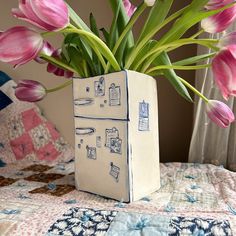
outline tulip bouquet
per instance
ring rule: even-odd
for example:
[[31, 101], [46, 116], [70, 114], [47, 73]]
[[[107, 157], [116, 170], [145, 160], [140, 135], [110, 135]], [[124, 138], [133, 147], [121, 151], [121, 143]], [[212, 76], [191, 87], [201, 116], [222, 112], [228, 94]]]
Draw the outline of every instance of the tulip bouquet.
[[[0, 33], [0, 60], [18, 67], [34, 59], [38, 63], [47, 63], [47, 71], [58, 76], [63, 76], [69, 80], [56, 88], [48, 89], [38, 82], [30, 80], [21, 81], [16, 88], [16, 96], [21, 100], [33, 102], [41, 100], [47, 94], [60, 89], [72, 83], [71, 78], [75, 75], [84, 78], [127, 69], [147, 74], [153, 76], [162, 75], [167, 78], [179, 94], [188, 100], [192, 101], [187, 89], [190, 89], [206, 102], [209, 118], [222, 127], [227, 127], [235, 119], [232, 111], [222, 102], [208, 99], [185, 80], [176, 74], [176, 70], [194, 70], [212, 67], [215, 80], [224, 98], [228, 99], [230, 95], [236, 96], [236, 33], [230, 33], [218, 40], [206, 38], [198, 38], [203, 32], [214, 33], [223, 32], [236, 19], [236, 3], [231, 0], [193, 0], [183, 8], [171, 14], [170, 10], [174, 0], [144, 0], [139, 6], [135, 6], [128, 0], [109, 0], [114, 16], [109, 30], [104, 28], [98, 28], [94, 16], [90, 14], [90, 26], [86, 25], [83, 21], [67, 3], [62, 0], [19, 0], [19, 7], [12, 10], [13, 16], [30, 23], [32, 27], [17, 26]], [[171, 62], [168, 53], [179, 47], [191, 44], [197, 44], [211, 49], [211, 53], [185, 58], [180, 61]], [[134, 39], [132, 30], [135, 23], [145, 10], [149, 10], [149, 15], [136, 40]], [[55, 34], [64, 34], [64, 39], [60, 48], [56, 49], [47, 42], [46, 38]], [[187, 39], [184, 35], [192, 26], [201, 23], [201, 30]], [[170, 30], [156, 40], [152, 38], [167, 25], [170, 25]], [[206, 58], [213, 58], [212, 64], [201, 64]]]

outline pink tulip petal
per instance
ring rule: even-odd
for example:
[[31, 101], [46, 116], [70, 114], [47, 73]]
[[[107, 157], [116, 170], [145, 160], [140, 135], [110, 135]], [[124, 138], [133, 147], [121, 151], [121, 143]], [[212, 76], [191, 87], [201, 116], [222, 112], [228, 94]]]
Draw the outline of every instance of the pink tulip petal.
[[206, 32], [211, 33], [216, 33], [221, 32], [227, 29], [235, 19], [236, 17], [236, 6], [231, 7], [217, 14], [202, 20], [201, 25], [201, 26]]
[[212, 0], [208, 1], [208, 2], [205, 8], [209, 10], [213, 10], [221, 8], [233, 2], [232, 0]]
[[25, 27], [19, 26], [10, 29], [4, 32], [0, 35], [0, 61], [7, 62], [14, 65], [21, 65], [35, 58], [43, 47], [43, 39], [40, 34], [36, 32]]
[[221, 48], [233, 45], [236, 45], [236, 32], [232, 32], [230, 33], [229, 33], [221, 38], [218, 44], [219, 47]]
[[[42, 53], [48, 56], [51, 56], [55, 50], [47, 41], [44, 41], [43, 48], [42, 48], [40, 53]], [[42, 64], [47, 63], [45, 60], [39, 57], [36, 57], [34, 60], [39, 63]]]
[[30, 0], [19, 0], [19, 10], [17, 11], [14, 9], [12, 9], [12, 12], [14, 16], [26, 21], [37, 26], [38, 27], [42, 29], [52, 31], [56, 29], [56, 27], [50, 26], [52, 25], [46, 23], [39, 18], [34, 12], [32, 9]]
[[218, 54], [215, 57], [212, 62], [212, 68], [214, 76], [214, 78], [221, 92], [223, 97], [227, 100], [228, 99], [230, 95], [236, 96], [236, 60], [235, 56], [231, 52], [233, 49], [236, 50], [235, 46], [223, 50]]
[[65, 28], [69, 23], [69, 16], [68, 9], [64, 1], [62, 0], [27, 0], [29, 1], [34, 12], [41, 20], [47, 24], [52, 26], [58, 29]]
[[229, 107], [225, 104], [222, 102], [215, 100], [209, 100], [206, 110], [208, 117], [219, 126], [223, 128], [227, 128], [230, 124], [231, 123], [235, 121], [235, 117], [233, 113]]
[[131, 4], [129, 0], [123, 0], [123, 3], [127, 14], [130, 18], [132, 16], [136, 9], [136, 7], [135, 6]]

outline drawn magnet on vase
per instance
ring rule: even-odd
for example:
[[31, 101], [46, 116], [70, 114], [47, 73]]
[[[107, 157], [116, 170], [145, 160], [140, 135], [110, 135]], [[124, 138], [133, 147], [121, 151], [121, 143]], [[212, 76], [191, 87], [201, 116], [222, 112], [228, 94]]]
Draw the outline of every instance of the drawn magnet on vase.
[[139, 103], [139, 121], [138, 130], [141, 131], [149, 131], [149, 103], [147, 103], [144, 101]]
[[101, 77], [99, 80], [94, 82], [95, 92], [95, 96], [97, 97], [101, 96], [105, 96], [105, 81], [104, 77]]
[[120, 99], [121, 97], [121, 93], [120, 86], [116, 86], [113, 82], [109, 88], [109, 105], [112, 106], [117, 106], [121, 105]]
[[119, 138], [119, 132], [117, 128], [114, 127], [110, 129], [106, 129], [105, 132], [106, 139], [105, 146], [109, 148], [110, 148], [111, 139], [113, 138], [116, 139], [114, 138]]
[[87, 152], [87, 158], [94, 160], [98, 159], [97, 158], [96, 147], [89, 147], [88, 145], [86, 146]]
[[110, 170], [109, 174], [117, 181], [115, 182], [119, 182], [119, 180], [120, 168], [117, 166], [112, 163], [114, 162], [111, 162], [110, 165]]
[[111, 138], [110, 141], [110, 152], [113, 153], [122, 154], [122, 140], [119, 138]]

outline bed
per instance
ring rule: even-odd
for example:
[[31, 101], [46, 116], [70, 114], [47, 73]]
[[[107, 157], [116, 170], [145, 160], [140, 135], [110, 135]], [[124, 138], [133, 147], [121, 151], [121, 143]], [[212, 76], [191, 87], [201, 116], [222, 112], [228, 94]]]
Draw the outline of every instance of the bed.
[[74, 183], [74, 160], [60, 162], [53, 165], [48, 165], [37, 162], [16, 162], [0, 168], [0, 235], [17, 235], [21, 236], [28, 235], [46, 236], [61, 235], [145, 235], [194, 235], [198, 236], [205, 235], [236, 235], [236, 174], [221, 167], [206, 164], [176, 163], [161, 164], [161, 187], [159, 191], [136, 202], [128, 204], [111, 200], [95, 195], [75, 190]]
[[216, 166], [204, 164], [178, 163], [171, 163], [161, 164], [161, 188], [156, 192], [136, 202], [125, 204], [121, 198], [119, 202], [84, 192], [80, 192], [75, 189], [74, 178], [74, 165], [73, 150], [59, 133], [52, 123], [42, 116], [41, 112], [35, 104], [20, 102], [14, 95], [15, 82], [7, 75], [0, 71], [0, 236], [54, 236], [58, 235], [73, 236], [107, 235], [112, 236], [120, 235], [145, 236], [159, 235], [163, 236], [188, 235], [201, 236], [206, 235], [213, 236], [236, 235], [236, 173], [228, 171], [221, 166]]

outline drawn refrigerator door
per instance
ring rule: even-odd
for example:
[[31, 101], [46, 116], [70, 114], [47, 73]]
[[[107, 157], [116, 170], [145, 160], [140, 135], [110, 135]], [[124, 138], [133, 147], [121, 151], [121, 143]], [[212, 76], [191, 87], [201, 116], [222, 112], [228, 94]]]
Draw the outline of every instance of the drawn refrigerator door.
[[[156, 85], [155, 80], [148, 76], [144, 78], [140, 79], [140, 74], [132, 71], [122, 71], [118, 72], [84, 79], [73, 79], [74, 99], [75, 127], [75, 180], [77, 189], [125, 202], [131, 202], [146, 196], [159, 188], [159, 164], [158, 141], [158, 122], [156, 117], [157, 107], [156, 90], [152, 88]], [[151, 90], [150, 94], [147, 90]]]

